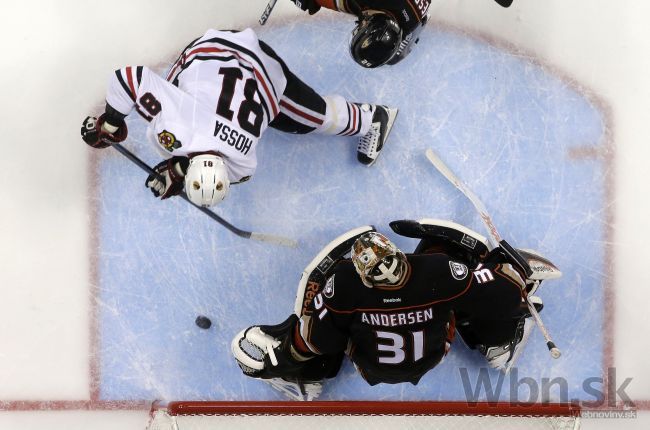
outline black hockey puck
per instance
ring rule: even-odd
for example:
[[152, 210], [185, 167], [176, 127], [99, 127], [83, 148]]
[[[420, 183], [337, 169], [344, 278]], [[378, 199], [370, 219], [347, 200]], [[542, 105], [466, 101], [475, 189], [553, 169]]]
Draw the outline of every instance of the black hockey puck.
[[208, 329], [210, 328], [212, 324], [211, 320], [207, 317], [202, 315], [200, 315], [195, 319], [195, 324], [199, 327], [203, 329]]

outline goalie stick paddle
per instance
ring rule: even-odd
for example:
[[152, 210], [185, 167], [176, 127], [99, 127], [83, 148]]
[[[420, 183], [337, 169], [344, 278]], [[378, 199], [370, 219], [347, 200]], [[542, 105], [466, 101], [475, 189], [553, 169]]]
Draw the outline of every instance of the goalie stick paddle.
[[[490, 238], [488, 239], [493, 247], [499, 246], [508, 256], [512, 260], [523, 269], [528, 278], [533, 272], [528, 263], [515, 249], [500, 236], [485, 206], [475, 193], [464, 184], [444, 163], [431, 149], [426, 149], [426, 156], [436, 169], [464, 195], [468, 198], [478, 212], [489, 234]], [[529, 310], [543, 335], [547, 343], [548, 348], [552, 357], [556, 359], [561, 356], [561, 352], [556, 346], [552, 340], [536, 309], [527, 297], [526, 299]]]
[[[279, 236], [248, 231], [237, 228], [221, 217], [208, 209], [194, 204], [189, 199], [184, 193], [179, 194], [183, 199], [202, 212], [220, 224], [233, 233], [240, 237], [287, 247], [296, 248], [298, 243], [295, 240]], [[152, 168], [119, 143], [113, 143], [111, 146], [143, 170], [149, 174], [158, 174]]]
[[259, 20], [259, 24], [264, 26], [269, 17], [277, 2], [277, 0], [270, 0], [265, 9]]

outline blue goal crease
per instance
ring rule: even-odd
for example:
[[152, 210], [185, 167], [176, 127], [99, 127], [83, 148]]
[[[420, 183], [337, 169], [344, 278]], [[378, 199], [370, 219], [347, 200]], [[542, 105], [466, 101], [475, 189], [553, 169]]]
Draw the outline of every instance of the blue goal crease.
[[[548, 395], [552, 401], [568, 394], [570, 399], [595, 400], [582, 390], [583, 380], [603, 375], [602, 311], [604, 283], [599, 273], [604, 257], [606, 197], [604, 187], [607, 167], [601, 159], [573, 159], [567, 156], [572, 148], [599, 145], [605, 132], [603, 116], [589, 100], [561, 80], [529, 62], [465, 36], [430, 28], [409, 58], [395, 66], [366, 71], [357, 66], [345, 52], [349, 23], [330, 21], [327, 37], [308, 22], [297, 22], [282, 28], [264, 29], [261, 35], [297, 74], [322, 94], [340, 94], [353, 101], [381, 102], [401, 109], [390, 139], [377, 164], [367, 169], [356, 161], [354, 138], [288, 135], [270, 129], [259, 144], [259, 169], [250, 182], [233, 188], [230, 196], [214, 211], [241, 228], [296, 238], [300, 244], [297, 250], [240, 239], [178, 198], [158, 202], [144, 186], [145, 175], [117, 153], [103, 153], [99, 165], [100, 195], [97, 211], [100, 219], [99, 279], [99, 327], [102, 400], [158, 399], [279, 400], [282, 396], [260, 381], [244, 377], [229, 352], [232, 336], [249, 325], [281, 323], [292, 311], [299, 274], [320, 248], [344, 231], [367, 223], [377, 226], [406, 251], [412, 251], [416, 241], [391, 234], [387, 222], [396, 219], [440, 218], [453, 220], [483, 233], [483, 228], [473, 207], [425, 160], [424, 149], [431, 148], [482, 198], [502, 234], [516, 247], [537, 249], [557, 264], [564, 274], [560, 280], [547, 282], [538, 291], [545, 305], [542, 317], [564, 354], [560, 360], [551, 360], [539, 332], [534, 332], [517, 366], [518, 379], [503, 379], [500, 391], [490, 394], [481, 381], [496, 390], [499, 374], [486, 368], [479, 354], [457, 341], [443, 363], [428, 373], [417, 387], [409, 384], [368, 386], [347, 362], [336, 379], [326, 382], [322, 400], [464, 400], [474, 392], [479, 400], [527, 400], [530, 390], [520, 379], [565, 378], [566, 390], [554, 386]], [[124, 144], [151, 165], [160, 161], [145, 139], [145, 124], [129, 117], [130, 139]], [[207, 315], [213, 323], [209, 330], [201, 330], [193, 323], [197, 315]]]

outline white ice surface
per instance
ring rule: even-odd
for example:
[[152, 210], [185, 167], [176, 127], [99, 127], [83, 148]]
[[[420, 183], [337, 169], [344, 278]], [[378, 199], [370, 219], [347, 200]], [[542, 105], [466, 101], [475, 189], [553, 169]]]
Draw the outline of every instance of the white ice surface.
[[[79, 142], [77, 128], [83, 116], [97, 108], [104, 94], [106, 72], [128, 63], [154, 64], [169, 57], [181, 45], [205, 28], [253, 25], [266, 2], [257, 0], [244, 2], [197, 0], [189, 7], [180, 2], [146, 0], [105, 2], [69, 0], [50, 2], [42, 1], [5, 4], [0, 22], [0, 43], [4, 66], [0, 82], [3, 152], [0, 228], [0, 288], [3, 297], [0, 318], [0, 390], [1, 400], [88, 400], [89, 304], [87, 184], [87, 151]], [[610, 105], [614, 124], [613, 137], [616, 148], [616, 171], [614, 243], [615, 264], [614, 283], [616, 298], [615, 363], [620, 373], [636, 378], [628, 392], [636, 399], [650, 399], [650, 385], [645, 357], [650, 349], [648, 336], [637, 336], [648, 329], [648, 275], [644, 268], [650, 207], [645, 201], [648, 188], [647, 159], [648, 121], [650, 117], [649, 38], [647, 32], [648, 3], [639, 0], [622, 3], [600, 0], [575, 0], [569, 4], [558, 0], [516, 0], [512, 8], [506, 11], [486, 0], [437, 1], [431, 9], [435, 19], [484, 33], [519, 46], [594, 91]], [[0, 414], [0, 428], [38, 428], [19, 423], [55, 415], [53, 428], [76, 428], [67, 421], [75, 413], [61, 412], [36, 413], [8, 412]], [[276, 12], [294, 13], [292, 5], [280, 2]], [[125, 423], [118, 428], [140, 428], [138, 423]]]

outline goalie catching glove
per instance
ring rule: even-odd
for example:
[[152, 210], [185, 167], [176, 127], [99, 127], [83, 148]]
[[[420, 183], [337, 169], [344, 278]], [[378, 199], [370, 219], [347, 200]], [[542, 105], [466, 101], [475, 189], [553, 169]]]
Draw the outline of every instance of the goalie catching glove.
[[152, 192], [155, 197], [159, 197], [163, 200], [179, 194], [183, 189], [185, 176], [190, 161], [185, 157], [172, 157], [171, 159], [165, 160], [155, 166], [154, 169], [155, 173], [150, 174], [146, 180], [145, 184]]
[[235, 336], [231, 344], [231, 350], [239, 366], [245, 375], [263, 380], [296, 400], [311, 400], [319, 396], [322, 389], [321, 381], [325, 378], [332, 378], [338, 373], [344, 353], [333, 355], [306, 355], [297, 351], [293, 345], [292, 340], [298, 320], [297, 315], [292, 315], [281, 324], [273, 326], [253, 326], [243, 330]]
[[99, 149], [105, 148], [114, 143], [118, 143], [124, 141], [128, 134], [127, 126], [123, 119], [111, 118], [111, 123], [107, 122], [106, 113], [97, 118], [89, 116], [82, 122], [81, 132], [82, 140], [91, 147]]

